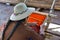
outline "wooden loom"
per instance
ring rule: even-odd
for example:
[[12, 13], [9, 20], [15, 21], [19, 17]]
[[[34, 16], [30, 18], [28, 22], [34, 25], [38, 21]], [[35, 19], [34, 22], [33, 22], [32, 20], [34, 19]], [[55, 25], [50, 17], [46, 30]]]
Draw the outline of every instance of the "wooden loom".
[[[53, 1], [54, 0], [27, 0], [26, 3], [29, 7], [30, 6], [42, 8], [49, 9]], [[60, 0], [57, 0], [55, 4], [54, 9], [60, 10]]]

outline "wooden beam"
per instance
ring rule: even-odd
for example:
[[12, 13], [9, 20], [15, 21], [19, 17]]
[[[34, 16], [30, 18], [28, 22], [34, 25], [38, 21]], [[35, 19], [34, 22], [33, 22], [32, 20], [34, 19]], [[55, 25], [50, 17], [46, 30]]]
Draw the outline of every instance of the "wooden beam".
[[[47, 9], [51, 7], [52, 1], [52, 0], [51, 1], [47, 0], [42, 1], [40, 0], [41, 1], [37, 0], [33, 1], [33, 0], [32, 1], [28, 1], [25, 3], [29, 6], [41, 8], [47, 8]], [[55, 9], [60, 10], [60, 0], [56, 1], [55, 5], [56, 4], [54, 8]]]

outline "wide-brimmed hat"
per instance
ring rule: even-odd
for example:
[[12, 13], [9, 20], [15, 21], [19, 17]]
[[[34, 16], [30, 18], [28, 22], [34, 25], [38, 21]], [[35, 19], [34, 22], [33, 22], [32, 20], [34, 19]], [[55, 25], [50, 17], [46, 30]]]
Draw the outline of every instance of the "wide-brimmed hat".
[[17, 4], [14, 8], [14, 13], [10, 16], [10, 20], [15, 21], [21, 20], [27, 17], [34, 11], [35, 11], [35, 8], [27, 7], [25, 3], [21, 3]]

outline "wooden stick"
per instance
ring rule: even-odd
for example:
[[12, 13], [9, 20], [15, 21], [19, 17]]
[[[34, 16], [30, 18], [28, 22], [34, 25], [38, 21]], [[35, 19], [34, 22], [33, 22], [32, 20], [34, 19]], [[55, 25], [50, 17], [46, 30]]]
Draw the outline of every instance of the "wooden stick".
[[[50, 11], [48, 15], [47, 24], [45, 31], [47, 31], [48, 28], [51, 21], [51, 16], [50, 15], [53, 11], [55, 4], [56, 0], [53, 0], [52, 7], [51, 5]], [[45, 35], [46, 36], [46, 32]], [[47, 37], [45, 37], [45, 38], [46, 38]]]

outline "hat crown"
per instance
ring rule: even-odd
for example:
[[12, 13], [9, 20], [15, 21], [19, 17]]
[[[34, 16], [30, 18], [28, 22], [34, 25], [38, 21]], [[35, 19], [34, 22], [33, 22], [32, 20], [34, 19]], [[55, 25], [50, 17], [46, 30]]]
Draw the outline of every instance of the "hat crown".
[[14, 8], [14, 13], [21, 13], [26, 10], [27, 10], [27, 6], [23, 3], [21, 3], [17, 4]]

